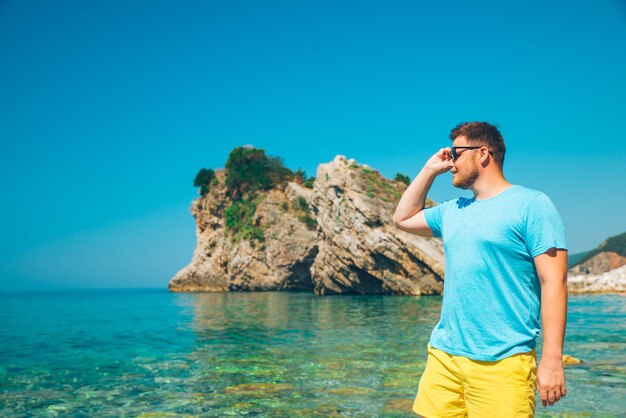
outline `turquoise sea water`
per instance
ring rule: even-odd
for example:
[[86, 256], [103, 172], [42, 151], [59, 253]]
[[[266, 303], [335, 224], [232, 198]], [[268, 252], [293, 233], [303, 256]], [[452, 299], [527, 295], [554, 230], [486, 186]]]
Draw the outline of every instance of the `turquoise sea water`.
[[[426, 343], [440, 313], [441, 297], [350, 296], [321, 296], [300, 292], [272, 292], [200, 294], [172, 294], [164, 290], [103, 290], [24, 293], [0, 293], [0, 416], [12, 417], [97, 416], [297, 416], [414, 417], [410, 410], [426, 360]], [[584, 359], [583, 365], [566, 368], [568, 396], [554, 406], [544, 408], [538, 401], [537, 416], [571, 417], [626, 417], [626, 297], [615, 295], [570, 295], [565, 353]]]

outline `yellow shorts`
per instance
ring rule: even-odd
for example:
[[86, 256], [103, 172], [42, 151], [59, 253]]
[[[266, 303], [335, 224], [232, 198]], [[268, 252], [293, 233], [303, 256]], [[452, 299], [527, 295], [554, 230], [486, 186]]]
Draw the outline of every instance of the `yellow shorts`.
[[451, 355], [428, 345], [428, 357], [426, 366], [419, 383], [418, 392], [412, 408], [413, 412], [427, 418], [468, 417], [511, 418], [534, 417], [535, 406], [536, 370], [536, 350], [518, 354], [493, 362], [472, 360], [466, 357]]

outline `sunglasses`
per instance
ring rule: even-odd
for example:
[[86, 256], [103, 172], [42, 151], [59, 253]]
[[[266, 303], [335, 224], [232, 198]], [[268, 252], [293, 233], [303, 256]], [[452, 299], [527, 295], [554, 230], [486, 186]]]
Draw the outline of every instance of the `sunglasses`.
[[[484, 147], [482, 146], [455, 146], [451, 147], [451, 152], [452, 160], [455, 161], [459, 158], [461, 154], [457, 152], [457, 149], [478, 149]], [[494, 154], [493, 153], [490, 149], [489, 152], [492, 156]]]

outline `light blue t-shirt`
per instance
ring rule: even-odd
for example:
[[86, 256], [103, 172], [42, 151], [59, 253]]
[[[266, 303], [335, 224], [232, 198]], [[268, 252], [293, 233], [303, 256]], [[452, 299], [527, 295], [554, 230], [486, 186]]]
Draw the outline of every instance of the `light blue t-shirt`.
[[475, 360], [496, 361], [520, 352], [534, 350], [541, 327], [540, 314], [541, 287], [532, 258], [554, 247], [566, 250], [565, 232], [561, 218], [549, 197], [542, 192], [517, 185], [512, 185], [499, 194], [488, 199], [462, 198], [448, 200], [436, 206], [424, 210], [425, 218], [434, 236], [443, 238], [445, 260], [444, 293], [440, 320], [432, 332], [430, 340], [431, 346], [454, 355], [464, 356]]

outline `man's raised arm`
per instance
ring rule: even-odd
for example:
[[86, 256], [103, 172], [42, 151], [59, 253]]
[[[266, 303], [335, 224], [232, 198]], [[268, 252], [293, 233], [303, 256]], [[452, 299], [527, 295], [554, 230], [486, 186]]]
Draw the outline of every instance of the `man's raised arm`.
[[451, 148], [441, 148], [438, 152], [430, 158], [406, 190], [400, 200], [393, 216], [392, 222], [398, 229], [421, 236], [433, 237], [432, 232], [426, 221], [422, 211], [425, 207], [427, 194], [436, 176], [450, 170], [454, 164], [450, 156]]

